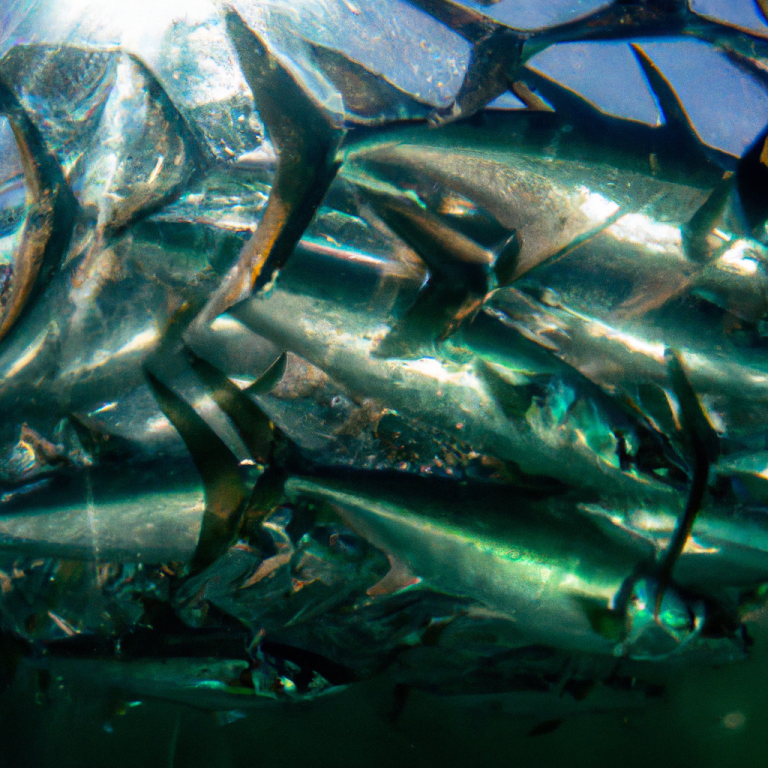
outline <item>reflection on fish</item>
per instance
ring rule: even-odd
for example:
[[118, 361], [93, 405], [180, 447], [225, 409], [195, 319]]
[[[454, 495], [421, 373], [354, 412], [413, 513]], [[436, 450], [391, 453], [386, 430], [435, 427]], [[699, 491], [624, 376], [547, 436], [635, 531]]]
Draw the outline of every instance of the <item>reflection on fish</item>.
[[[690, 643], [695, 651], [698, 634], [704, 630], [707, 620], [703, 604], [686, 600], [670, 589], [664, 593], [657, 621], [653, 620], [657, 587], [650, 581], [634, 576], [642, 567], [646, 552], [629, 541], [609, 540], [587, 521], [566, 515], [550, 516], [545, 509], [530, 508], [522, 498], [509, 499], [507, 510], [500, 502], [503, 494], [490, 501], [474, 490], [474, 509], [467, 511], [466, 502], [451, 505], [435, 496], [417, 499], [412, 492], [403, 497], [390, 485], [383, 499], [341, 485], [293, 478], [286, 484], [289, 495], [308, 495], [328, 502], [345, 523], [388, 554], [393, 565], [386, 589], [401, 588], [418, 578], [439, 591], [476, 600], [481, 606], [516, 623], [532, 641], [566, 649], [653, 659], [681, 651]], [[738, 639], [729, 650], [738, 655]]]

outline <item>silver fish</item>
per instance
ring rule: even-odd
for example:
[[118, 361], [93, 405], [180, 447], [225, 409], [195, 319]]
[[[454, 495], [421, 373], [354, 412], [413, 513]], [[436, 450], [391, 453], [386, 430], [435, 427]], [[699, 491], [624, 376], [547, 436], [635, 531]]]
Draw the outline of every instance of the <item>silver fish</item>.
[[[584, 519], [548, 516], [544, 510], [527, 508], [523, 500], [508, 496], [509, 510], [494, 508], [478, 495], [477, 508], [470, 511], [461, 503], [452, 506], [447, 500], [402, 498], [393, 487], [378, 498], [343, 485], [293, 478], [286, 485], [287, 492], [295, 496], [306, 495], [328, 502], [344, 522], [389, 555], [392, 566], [388, 583], [377, 590], [392, 589], [422, 579], [433, 589], [476, 600], [480, 605], [515, 622], [533, 641], [564, 649], [623, 655], [633, 658], [661, 658], [707, 642], [699, 636], [707, 620], [703, 601], [687, 600], [672, 588], [665, 592], [657, 623], [654, 619], [655, 588], [653, 580], [638, 574], [645, 553], [630, 540], [607, 539]], [[738, 639], [725, 644], [738, 656]]]

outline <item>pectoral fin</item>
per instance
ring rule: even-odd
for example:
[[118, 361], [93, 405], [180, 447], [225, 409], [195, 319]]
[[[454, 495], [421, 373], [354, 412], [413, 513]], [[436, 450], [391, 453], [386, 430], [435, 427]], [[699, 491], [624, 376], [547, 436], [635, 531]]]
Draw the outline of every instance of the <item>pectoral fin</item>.
[[281, 379], [286, 369], [287, 353], [283, 352], [261, 376], [244, 390], [246, 393], [255, 395], [266, 394], [270, 392], [277, 384]]
[[386, 575], [379, 581], [367, 590], [367, 594], [372, 597], [379, 597], [392, 594], [408, 587], [413, 586], [421, 582], [421, 578], [414, 575], [410, 568], [405, 562], [398, 559], [393, 555], [389, 554], [388, 557], [390, 565], [390, 569]]

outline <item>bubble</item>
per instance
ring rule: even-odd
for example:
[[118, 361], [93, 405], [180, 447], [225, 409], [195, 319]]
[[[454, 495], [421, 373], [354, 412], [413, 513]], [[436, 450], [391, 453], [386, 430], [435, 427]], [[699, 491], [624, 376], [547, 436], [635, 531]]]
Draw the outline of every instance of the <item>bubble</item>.
[[746, 716], [740, 711], [736, 711], [726, 714], [722, 719], [722, 725], [729, 730], [740, 730], [746, 725]]

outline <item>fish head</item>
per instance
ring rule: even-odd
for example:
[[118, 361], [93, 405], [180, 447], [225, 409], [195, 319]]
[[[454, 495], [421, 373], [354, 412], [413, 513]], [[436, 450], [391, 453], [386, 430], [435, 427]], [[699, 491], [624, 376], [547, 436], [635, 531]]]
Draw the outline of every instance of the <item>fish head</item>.
[[744, 658], [747, 641], [743, 626], [737, 620], [731, 620], [725, 607], [701, 597], [687, 595], [674, 586], [666, 587], [657, 611], [657, 597], [660, 586], [658, 578], [642, 576], [634, 581], [625, 608], [625, 635], [618, 649], [620, 654], [635, 660], [648, 661], [679, 660], [710, 660], [717, 662]]

